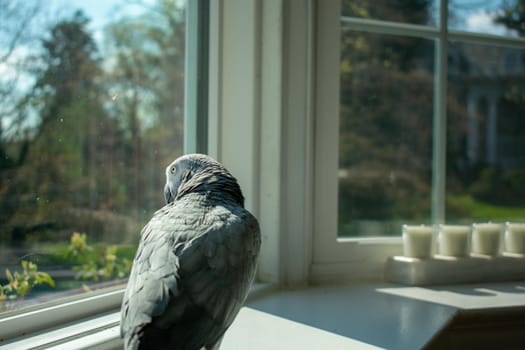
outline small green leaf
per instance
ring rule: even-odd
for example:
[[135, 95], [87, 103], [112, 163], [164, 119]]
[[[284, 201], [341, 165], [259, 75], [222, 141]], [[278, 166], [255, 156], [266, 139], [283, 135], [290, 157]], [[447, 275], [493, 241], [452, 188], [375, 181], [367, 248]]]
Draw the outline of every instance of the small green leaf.
[[13, 276], [9, 270], [10, 269], [6, 269], [6, 272], [5, 273], [7, 278], [9, 282], [12, 282], [13, 280]]

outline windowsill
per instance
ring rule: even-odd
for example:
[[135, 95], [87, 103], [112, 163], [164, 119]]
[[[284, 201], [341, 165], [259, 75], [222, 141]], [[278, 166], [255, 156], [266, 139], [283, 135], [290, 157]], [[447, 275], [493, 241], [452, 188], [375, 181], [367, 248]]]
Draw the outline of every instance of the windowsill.
[[379, 244], [383, 245], [385, 244], [402, 245], [402, 236], [374, 236], [372, 237], [343, 237], [337, 238], [337, 243], [351, 244], [370, 245]]
[[[503, 315], [520, 313], [521, 320], [525, 312], [525, 282], [428, 287], [409, 287], [392, 284], [373, 284], [320, 286], [294, 290], [276, 290], [266, 285], [255, 285], [247, 303], [226, 335], [221, 349], [315, 349], [319, 348], [336, 349], [375, 349], [379, 348], [398, 349], [422, 348], [436, 339], [458, 316]], [[54, 349], [90, 349], [117, 349], [122, 347], [119, 337], [118, 310], [58, 327], [4, 344], [0, 343], [0, 349], [5, 349], [35, 346]]]
[[[122, 348], [119, 325], [120, 319], [120, 307], [124, 291], [123, 285], [82, 295], [77, 295], [5, 313], [0, 315], [0, 350], [28, 348], [51, 349], [118, 349]], [[274, 290], [274, 286], [254, 283], [250, 291], [249, 299], [262, 297]]]
[[[266, 348], [279, 349], [314, 349], [318, 348], [335, 349], [375, 349], [379, 348], [398, 349], [419, 349], [429, 344], [460, 315], [490, 315], [513, 310], [525, 311], [525, 282], [523, 283], [506, 283], [432, 287], [428, 288], [403, 286], [394, 284], [377, 284], [322, 286], [292, 291], [280, 291], [250, 302], [237, 319], [224, 341], [224, 349], [249, 348], [253, 350]], [[266, 322], [257, 321], [266, 318]]]

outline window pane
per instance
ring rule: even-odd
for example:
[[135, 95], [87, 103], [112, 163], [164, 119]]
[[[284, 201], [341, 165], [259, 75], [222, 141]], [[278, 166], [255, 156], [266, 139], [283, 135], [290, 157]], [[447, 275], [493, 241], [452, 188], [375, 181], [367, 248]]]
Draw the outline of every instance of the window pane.
[[343, 236], [370, 235], [393, 235], [400, 234], [401, 223], [417, 222], [421, 223], [428, 222], [430, 217], [433, 92], [434, 42], [429, 40], [361, 33], [343, 30], [342, 37], [339, 154], [339, 234]]
[[523, 7], [523, 1], [513, 0], [495, 0], [483, 1], [461, 0], [449, 0], [449, 9], [448, 28], [469, 32], [506, 36], [516, 36], [525, 34], [525, 28], [523, 24], [525, 20], [525, 11]]
[[380, 0], [376, 1], [362, 0], [343, 0], [342, 5], [342, 15], [346, 17], [353, 17], [369, 19], [390, 21], [413, 24], [436, 26], [438, 22], [439, 6], [439, 0]]
[[[141, 228], [154, 212], [163, 205], [164, 166], [182, 153], [183, 138], [184, 62], [185, 15], [183, 1], [112, 2], [68, 1], [66, 7], [57, 10], [64, 2], [17, 1], [2, 1], [0, 38], [0, 91], [2, 98], [0, 113], [0, 283], [0, 311], [20, 306], [22, 300], [32, 303], [59, 295], [77, 293], [122, 281], [128, 273]], [[43, 283], [27, 293], [13, 274], [4, 274], [4, 270], [19, 271], [18, 277], [35, 275], [34, 266], [23, 261], [35, 263], [37, 270], [49, 274], [56, 286], [49, 285], [46, 275], [40, 274]], [[47, 11], [62, 14], [52, 23], [46, 23]], [[19, 36], [21, 24], [27, 27]], [[24, 276], [22, 262], [27, 269]]]
[[448, 126], [447, 145], [447, 191], [446, 212], [448, 221], [503, 221], [507, 220], [520, 221], [525, 220], [524, 198], [525, 192], [525, 50], [453, 42], [450, 46], [449, 63]]

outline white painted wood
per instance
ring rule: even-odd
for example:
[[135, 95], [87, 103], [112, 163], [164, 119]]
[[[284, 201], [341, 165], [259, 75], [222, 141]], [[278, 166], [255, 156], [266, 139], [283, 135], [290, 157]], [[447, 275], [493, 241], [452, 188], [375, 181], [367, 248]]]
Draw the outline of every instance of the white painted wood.
[[348, 260], [344, 258], [348, 248], [341, 248], [337, 243], [337, 204], [338, 192], [337, 181], [338, 159], [339, 100], [340, 30], [340, 2], [317, 1], [316, 71], [316, 84], [315, 97], [316, 101], [315, 122], [315, 201], [314, 212], [315, 226], [313, 245], [313, 263], [331, 262], [332, 258], [337, 261]]
[[338, 192], [337, 177], [339, 151], [338, 147], [340, 98], [339, 91], [340, 69], [340, 22], [341, 10], [339, 1], [317, 1], [317, 17], [315, 77], [315, 148], [313, 218], [314, 216], [313, 256], [310, 280], [315, 283], [330, 281], [359, 281], [382, 280], [385, 259], [389, 256], [402, 254], [401, 238], [347, 239], [337, 239]]
[[214, 2], [211, 8], [211, 32], [210, 61], [210, 154], [225, 164], [239, 180], [246, 198], [246, 206], [259, 218], [263, 236], [263, 243], [259, 264], [259, 279], [268, 282], [279, 282], [285, 285], [305, 284], [308, 280], [309, 268], [311, 260], [313, 143], [312, 138], [312, 58], [313, 2], [309, 0], [225, 0]]
[[225, 0], [213, 5], [212, 10], [217, 12], [211, 14], [215, 25], [219, 26], [220, 38], [215, 37], [211, 40], [216, 40], [213, 55], [219, 55], [210, 57], [211, 68], [217, 69], [209, 73], [216, 76], [217, 82], [216, 101], [212, 103], [213, 108], [217, 108], [214, 124], [217, 128], [217, 141], [216, 148], [212, 153], [233, 172], [239, 181], [246, 198], [246, 207], [255, 214], [258, 215], [258, 190], [259, 138], [258, 134], [259, 124], [259, 50], [259, 1]]
[[409, 258], [401, 256], [393, 256], [387, 260], [385, 268], [385, 279], [390, 282], [399, 283], [407, 285], [444, 285], [489, 282], [498, 282], [521, 281], [525, 280], [525, 261], [524, 257], [474, 255], [471, 257], [465, 257], [459, 258], [444, 256], [436, 256], [431, 259], [425, 259]]
[[283, 44], [283, 5], [281, 0], [271, 0], [261, 2], [261, 51], [260, 61], [261, 65], [260, 136], [260, 149], [259, 218], [263, 239], [259, 263], [258, 278], [263, 281], [273, 283], [278, 283], [280, 278], [281, 226], [281, 212], [282, 198], [281, 193], [283, 189], [281, 182], [282, 163], [280, 159], [282, 144], [282, 97], [283, 87], [282, 80], [283, 66], [282, 62]]
[[21, 310], [12, 314], [5, 314], [0, 320], [0, 340], [12, 338], [25, 334], [33, 333], [59, 325], [106, 312], [119, 308], [123, 298], [124, 290], [121, 286], [116, 289], [103, 291], [91, 294], [73, 297], [68, 300], [61, 300], [45, 305], [40, 305], [34, 309], [26, 310]]
[[259, 219], [263, 237], [259, 266], [258, 278], [263, 281], [276, 282], [280, 279], [280, 189], [281, 115], [281, 89], [282, 7], [281, 0], [266, 1], [254, 0], [224, 0], [211, 2], [210, 25], [210, 73], [209, 154], [225, 164], [239, 181], [246, 199], [246, 207]]
[[[408, 287], [391, 284], [342, 285], [322, 286], [265, 293], [249, 300], [228, 331], [221, 346], [221, 350], [248, 349], [375, 349], [379, 348], [396, 349], [421, 349], [438, 334], [459, 312], [463, 315], [489, 315], [522, 310], [525, 302], [525, 288], [521, 282], [438, 287]], [[0, 343], [0, 349], [23, 348], [72, 349], [121, 349], [117, 322], [119, 313], [111, 313], [29, 337], [16, 344]], [[49, 342], [42, 341], [46, 336]]]
[[221, 159], [220, 151], [221, 131], [220, 117], [221, 113], [221, 88], [222, 72], [221, 68], [222, 62], [222, 47], [221, 43], [222, 29], [222, 6], [220, 1], [211, 1], [210, 6], [209, 29], [210, 27], [209, 40], [209, 76], [208, 117], [208, 154], [216, 159]]
[[312, 60], [313, 38], [312, 34], [314, 10], [313, 2], [305, 0], [290, 0], [284, 2], [284, 21], [283, 86], [283, 145], [281, 154], [282, 170], [282, 201], [281, 244], [282, 276], [281, 281], [286, 285], [295, 286], [307, 283], [309, 278], [309, 271], [311, 259], [312, 213], [313, 196], [312, 191], [313, 161], [312, 124]]
[[[119, 331], [120, 313], [115, 312], [69, 325], [49, 330], [43, 333], [34, 335], [30, 337], [24, 337], [18, 340], [12, 341], [4, 345], [0, 345], [0, 350], [30, 349], [39, 347], [42, 348], [48, 348], [53, 347], [53, 344], [61, 344], [61, 348], [72, 349], [78, 349], [82, 346], [86, 347], [87, 343], [86, 336], [89, 336], [97, 330], [101, 330], [102, 332], [97, 332], [94, 340], [99, 343], [111, 340], [104, 337], [102, 333], [106, 330], [112, 328], [116, 330], [116, 333], [108, 334], [113, 338], [120, 339]], [[70, 342], [74, 341], [79, 344], [75, 347]], [[68, 347], [64, 347], [64, 343], [69, 343]], [[79, 339], [85, 340], [80, 343]]]
[[231, 328], [226, 334], [221, 346], [221, 350], [267, 349], [278, 350], [303, 349], [319, 349], [342, 350], [352, 349], [357, 350], [368, 350], [383, 349], [372, 345], [312, 326], [251, 308], [243, 308]]

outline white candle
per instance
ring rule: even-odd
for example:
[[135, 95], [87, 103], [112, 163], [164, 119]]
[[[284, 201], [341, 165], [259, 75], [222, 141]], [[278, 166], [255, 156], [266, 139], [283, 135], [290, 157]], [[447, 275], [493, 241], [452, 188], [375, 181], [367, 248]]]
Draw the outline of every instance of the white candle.
[[459, 225], [439, 225], [439, 253], [444, 256], [461, 257], [468, 255], [468, 245], [469, 237], [471, 230], [471, 226]]
[[493, 223], [474, 223], [472, 229], [472, 253], [478, 254], [496, 256], [499, 252], [500, 240], [502, 229], [502, 225]]
[[419, 225], [420, 226], [403, 225], [403, 244], [404, 256], [408, 257], [419, 258], [429, 258], [431, 254], [432, 242], [433, 229], [431, 226]]
[[506, 251], [510, 253], [521, 254], [525, 254], [525, 223], [513, 223], [507, 222], [506, 224], [505, 239], [505, 243]]

